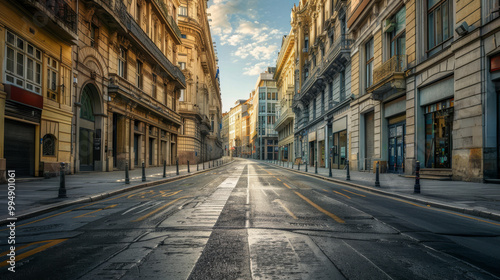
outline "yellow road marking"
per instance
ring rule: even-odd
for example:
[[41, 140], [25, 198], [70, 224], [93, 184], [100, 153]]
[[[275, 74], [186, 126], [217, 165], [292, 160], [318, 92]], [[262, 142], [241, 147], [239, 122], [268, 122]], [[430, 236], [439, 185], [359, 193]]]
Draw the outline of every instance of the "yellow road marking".
[[265, 170], [268, 174], [273, 175], [272, 173], [266, 170]]
[[363, 197], [367, 197], [365, 195], [354, 193], [356, 192], [349, 191], [345, 189], [342, 189], [343, 191], [348, 192], [355, 195]]
[[162, 193], [158, 195], [151, 197], [152, 198], [159, 196], [165, 197], [169, 197], [179, 193], [180, 192], [182, 192], [182, 190], [179, 190], [179, 191], [168, 193]]
[[181, 199], [187, 198], [187, 196], [185, 196], [176, 199], [160, 207], [145, 215], [135, 220], [132, 221], [135, 222], [141, 221], [158, 212]]
[[343, 196], [349, 199], [352, 199], [350, 197], [342, 193], [335, 191], [333, 191], [333, 192]]
[[[31, 224], [41, 221], [42, 221], [46, 219], [50, 219], [49, 218], [64, 214], [72, 211], [73, 210], [69, 210], [64, 212], [59, 213], [43, 218], [37, 220], [24, 224], [17, 226], [16, 226], [17, 228]], [[5, 231], [10, 229], [3, 229], [5, 230], [0, 230], [1, 231]]]
[[329, 191], [325, 189], [321, 189], [324, 190], [322, 191], [329, 192]]
[[[108, 206], [104, 208], [103, 208], [87, 213], [74, 217], [72, 218], [80, 218], [86, 216], [90, 214], [97, 213], [95, 212], [101, 211], [107, 209], [113, 208], [117, 206], [119, 204], [115, 204], [113, 205]], [[90, 217], [94, 217], [92, 216], [87, 216]]]
[[278, 178], [275, 178], [279, 181], [282, 181]]
[[335, 220], [336, 222], [340, 223], [344, 223], [346, 222], [337, 216], [329, 212], [313, 202], [298, 192], [294, 191], [297, 195], [314, 207], [321, 212]]
[[281, 202], [282, 201], [278, 199], [274, 200], [279, 203], [284, 210], [294, 219], [299, 219], [292, 213], [294, 212], [292, 212]]
[[283, 183], [287, 188], [291, 189], [291, 187], [285, 183]]
[[[47, 249], [60, 243], [67, 240], [68, 239], [58, 239], [54, 240], [40, 241], [32, 243], [31, 243], [25, 246], [16, 249], [18, 250], [34, 245], [44, 243], [48, 243], [46, 244], [29, 251], [22, 254], [16, 256], [16, 262]], [[8, 265], [7, 260], [4, 262], [0, 263], [0, 267], [2, 267]], [[8, 252], [4, 253], [0, 256], [1, 257], [6, 256]]]

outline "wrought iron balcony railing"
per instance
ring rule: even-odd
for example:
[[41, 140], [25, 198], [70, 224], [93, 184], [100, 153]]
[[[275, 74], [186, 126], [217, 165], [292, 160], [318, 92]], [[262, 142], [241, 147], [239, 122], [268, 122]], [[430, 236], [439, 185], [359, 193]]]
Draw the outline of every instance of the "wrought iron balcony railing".
[[142, 29], [135, 20], [134, 20], [128, 15], [129, 19], [128, 20], [127, 28], [138, 40], [144, 44], [144, 45], [169, 73], [172, 76], [178, 80], [182, 84], [186, 86], [185, 77], [181, 70], [170, 62], [156, 45]]
[[63, 0], [23, 0], [24, 3], [30, 6], [35, 7], [42, 10], [47, 12], [57, 20], [57, 22], [63, 25], [75, 34], [77, 34], [77, 14], [70, 5]]
[[168, 23], [171, 27], [172, 29], [179, 39], [180, 41], [181, 36], [181, 32], [177, 24], [172, 16], [168, 14], [168, 10], [166, 5], [165, 4], [165, 3], [160, 0], [155, 0], [155, 1], [158, 5], [159, 6], [161, 11], [165, 17]]
[[405, 71], [406, 67], [406, 55], [395, 55], [378, 67], [373, 70], [373, 87], [377, 85], [396, 73], [401, 73]]

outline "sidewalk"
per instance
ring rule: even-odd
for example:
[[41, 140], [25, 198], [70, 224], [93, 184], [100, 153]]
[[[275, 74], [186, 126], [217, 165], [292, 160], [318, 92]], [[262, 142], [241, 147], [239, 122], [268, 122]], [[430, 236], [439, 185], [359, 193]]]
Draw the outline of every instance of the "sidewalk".
[[[179, 165], [179, 175], [176, 175], [176, 165], [166, 167], [166, 178], [163, 178], [163, 166], [146, 168], [146, 182], [142, 182], [142, 168], [138, 168], [129, 171], [130, 184], [125, 184], [125, 171], [101, 172], [82, 172], [77, 174], [65, 176], [67, 198], [58, 198], [60, 180], [59, 176], [48, 179], [39, 178], [35, 178], [28, 180], [20, 178], [15, 182], [15, 218], [22, 219], [31, 217], [73, 204], [96, 201], [121, 193], [131, 190], [161, 184], [173, 180], [189, 176], [197, 173], [197, 166], [190, 164], [190, 173], [187, 172], [187, 165]], [[8, 216], [8, 185], [3, 183], [0, 187], [0, 224], [6, 224]], [[223, 157], [217, 166], [217, 159], [215, 162], [215, 168], [220, 167], [223, 159], [224, 164], [229, 163], [229, 157]], [[209, 161], [205, 162], [205, 171], [209, 169]], [[199, 172], [203, 172], [203, 164], [199, 163]], [[214, 169], [213, 162], [215, 161], [210, 161], [210, 169]]]
[[[326, 168], [318, 168], [318, 174], [315, 174], [315, 168], [308, 165], [308, 174], [339, 183], [344, 183], [371, 191], [420, 203], [434, 207], [458, 212], [466, 214], [490, 219], [500, 221], [500, 184], [494, 184], [474, 183], [459, 181], [443, 181], [420, 179], [421, 194], [414, 194], [415, 179], [402, 177], [397, 174], [387, 173], [380, 174], [379, 179], [380, 187], [375, 187], [375, 174], [368, 172], [350, 171], [350, 181], [346, 181], [347, 170], [332, 169], [332, 178], [329, 177], [329, 170]], [[286, 162], [281, 166], [268, 161], [261, 161], [277, 167], [292, 170], [291, 162], [288, 167]], [[296, 164], [292, 169], [296, 172], [305, 173], [305, 166], [301, 165], [299, 172]]]

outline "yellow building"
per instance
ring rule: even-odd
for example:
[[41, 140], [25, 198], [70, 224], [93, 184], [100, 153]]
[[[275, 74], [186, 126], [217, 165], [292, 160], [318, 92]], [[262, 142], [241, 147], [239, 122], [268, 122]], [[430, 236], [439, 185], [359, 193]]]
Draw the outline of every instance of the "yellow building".
[[71, 57], [72, 46], [78, 38], [76, 8], [74, 1], [68, 2], [61, 0], [51, 1], [0, 1], [0, 8], [0, 74], [0, 154], [0, 179], [5, 180], [5, 170], [16, 170], [16, 177], [54, 175], [59, 171], [60, 162], [68, 163], [66, 171], [73, 169], [71, 122], [74, 106]]
[[283, 38], [280, 52], [277, 59], [276, 72], [274, 75], [274, 79], [276, 80], [278, 91], [279, 108], [277, 114], [277, 120], [274, 128], [278, 134], [278, 139], [279, 153], [278, 158], [283, 161], [294, 161], [294, 114], [292, 110], [292, 105], [295, 87], [295, 39], [291, 30], [290, 33]]
[[218, 71], [217, 62], [208, 22], [206, 1], [199, 0], [191, 1], [181, 0], [178, 11], [179, 25], [182, 35], [182, 44], [179, 48], [178, 57], [178, 63], [186, 78], [186, 89], [181, 91], [179, 111], [182, 119], [182, 128], [179, 137], [179, 157], [180, 163], [205, 161], [219, 158], [222, 154], [222, 144], [220, 132], [220, 126], [222, 118], [220, 90], [217, 71]]
[[79, 41], [73, 52], [74, 82], [75, 92], [74, 101], [76, 106], [73, 119], [75, 171], [108, 171], [125, 168], [126, 162], [132, 169], [143, 164], [147, 166], [158, 166], [166, 162], [174, 165], [177, 157], [179, 127], [181, 127], [181, 117], [177, 112], [180, 89], [185, 89], [185, 77], [177, 66], [178, 47], [181, 43], [181, 36], [176, 17], [179, 4], [177, 0], [88, 1], [82, 0], [79, 4]]

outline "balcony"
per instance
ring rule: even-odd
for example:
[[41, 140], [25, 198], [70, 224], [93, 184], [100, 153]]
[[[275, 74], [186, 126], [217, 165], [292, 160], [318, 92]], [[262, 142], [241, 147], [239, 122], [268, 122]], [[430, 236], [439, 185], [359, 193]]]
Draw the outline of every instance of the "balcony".
[[130, 15], [128, 15], [128, 19], [127, 28], [130, 33], [135, 39], [137, 44], [141, 45], [144, 49], [150, 52], [152, 58], [156, 59], [161, 66], [167, 71], [162, 74], [169, 76], [172, 79], [178, 81], [182, 88], [186, 87], [185, 77], [181, 70], [170, 62], [156, 45], [142, 29], [135, 20], [132, 19]]
[[18, 2], [25, 7], [33, 16], [33, 17], [38, 23], [42, 23], [46, 29], [61, 37], [63, 39], [69, 42], [75, 42], [78, 38], [77, 15], [74, 9], [67, 3], [63, 0], [23, 0]]
[[281, 111], [279, 117], [276, 122], [274, 128], [275, 131], [278, 131], [282, 129], [291, 122], [293, 122], [295, 116], [291, 108], [290, 107], [286, 107], [285, 110]]
[[380, 66], [374, 69], [373, 74], [373, 85], [367, 89], [367, 92], [372, 94], [375, 100], [385, 100], [389, 96], [397, 92], [405, 91], [406, 87], [405, 76], [404, 72], [406, 69], [406, 55], [397, 55], [392, 57]]
[[168, 14], [168, 10], [166, 5], [165, 4], [162, 0], [155, 0], [153, 1], [152, 1], [160, 11], [164, 17], [168, 24], [167, 24], [172, 32], [173, 35], [177, 42], [177, 44], [181, 44], [182, 43], [181, 38], [181, 32], [177, 24], [172, 16]]
[[108, 93], [113, 99], [118, 97], [126, 101], [130, 100], [146, 109], [148, 111], [172, 122], [179, 126], [181, 125], [181, 118], [179, 114], [168, 107], [164, 104], [154, 99], [150, 96], [145, 93], [127, 80], [119, 76], [120, 75], [110, 73], [109, 75], [110, 83], [108, 87]]
[[298, 97], [298, 101], [310, 98], [320, 89], [324, 86], [324, 77], [328, 76], [332, 76], [340, 71], [344, 68], [346, 64], [350, 59], [350, 47], [353, 41], [346, 35], [340, 35], [331, 48], [325, 60], [317, 64], [312, 73], [303, 83], [301, 89], [301, 93]]
[[209, 118], [205, 115], [204, 114], [201, 120], [200, 131], [200, 133], [203, 135], [208, 135], [211, 131], [211, 127]]
[[179, 102], [178, 113], [182, 115], [195, 115], [200, 121], [202, 118], [202, 116], [200, 108], [198, 105], [186, 102]]

